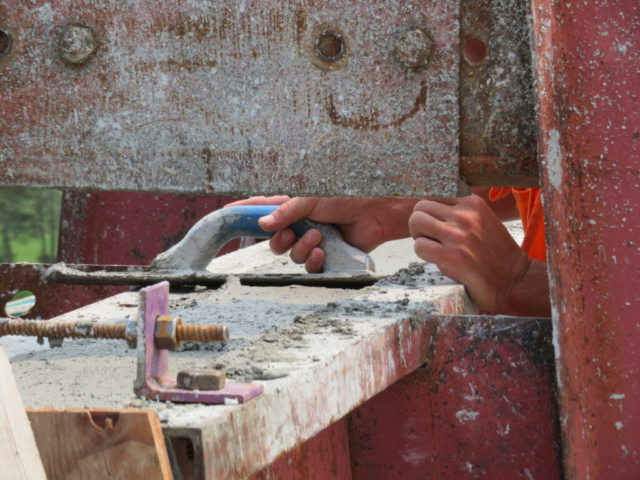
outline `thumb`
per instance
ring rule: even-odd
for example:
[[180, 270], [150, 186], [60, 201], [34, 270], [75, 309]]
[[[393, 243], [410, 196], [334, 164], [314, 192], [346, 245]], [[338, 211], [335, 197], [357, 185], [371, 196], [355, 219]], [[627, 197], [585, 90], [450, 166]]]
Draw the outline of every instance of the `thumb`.
[[318, 198], [302, 197], [296, 197], [284, 203], [275, 211], [271, 214], [263, 217], [259, 220], [260, 227], [267, 231], [274, 231], [283, 230], [293, 223], [309, 215], [315, 208], [319, 200]]

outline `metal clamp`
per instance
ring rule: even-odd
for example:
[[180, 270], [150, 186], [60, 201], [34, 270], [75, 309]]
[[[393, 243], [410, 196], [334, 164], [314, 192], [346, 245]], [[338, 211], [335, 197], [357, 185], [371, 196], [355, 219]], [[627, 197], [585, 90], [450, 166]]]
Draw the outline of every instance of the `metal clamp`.
[[165, 281], [141, 290], [139, 294], [139, 306], [137, 332], [137, 337], [145, 341], [137, 341], [137, 375], [134, 386], [134, 391], [138, 396], [154, 400], [214, 404], [243, 403], [261, 394], [264, 388], [262, 384], [227, 383], [220, 390], [190, 390], [178, 388], [177, 379], [170, 374], [168, 366], [168, 349], [159, 349], [156, 343], [156, 334], [157, 318], [162, 317], [171, 318], [165, 316], [169, 315], [169, 283]]

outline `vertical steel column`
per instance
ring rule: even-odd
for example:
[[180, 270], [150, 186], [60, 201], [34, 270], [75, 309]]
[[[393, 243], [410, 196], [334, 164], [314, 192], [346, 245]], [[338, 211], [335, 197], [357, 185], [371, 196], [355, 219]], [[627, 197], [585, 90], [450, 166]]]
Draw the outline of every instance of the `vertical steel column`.
[[539, 135], [553, 311], [566, 475], [568, 479], [635, 479], [640, 478], [640, 212], [640, 5], [637, 0], [594, 0], [575, 2], [552, 0], [533, 0], [537, 85], [539, 112]]

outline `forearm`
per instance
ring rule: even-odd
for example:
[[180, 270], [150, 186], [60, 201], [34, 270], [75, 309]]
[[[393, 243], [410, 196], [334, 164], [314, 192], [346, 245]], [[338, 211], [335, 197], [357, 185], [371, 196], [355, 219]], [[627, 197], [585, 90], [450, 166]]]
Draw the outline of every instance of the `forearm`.
[[415, 206], [420, 200], [416, 198], [381, 198], [372, 200], [372, 213], [380, 224], [382, 229], [384, 242], [406, 238], [410, 236], [408, 221], [412, 213]]
[[540, 317], [551, 317], [550, 295], [547, 268], [546, 262], [531, 260], [528, 267], [520, 279], [509, 289], [500, 309], [495, 313], [508, 315]]

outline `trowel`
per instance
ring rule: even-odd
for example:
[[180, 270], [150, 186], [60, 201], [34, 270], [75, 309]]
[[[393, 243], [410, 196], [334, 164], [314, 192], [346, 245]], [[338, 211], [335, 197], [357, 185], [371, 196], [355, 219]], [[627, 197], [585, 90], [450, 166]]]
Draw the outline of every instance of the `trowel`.
[[[226, 243], [238, 237], [269, 238], [276, 232], [266, 232], [258, 224], [259, 219], [274, 212], [279, 206], [238, 206], [216, 210], [198, 221], [179, 243], [156, 257], [150, 266], [113, 266], [93, 267], [82, 265], [67, 266], [63, 263], [56, 264], [47, 269], [43, 277], [47, 282], [73, 284], [130, 285], [149, 285], [165, 280], [172, 285], [198, 285], [216, 287], [223, 285], [229, 278], [229, 273], [217, 273], [208, 269], [209, 264]], [[349, 287], [355, 288], [374, 284], [380, 277], [375, 274], [374, 262], [370, 256], [346, 242], [336, 227], [328, 224], [318, 223], [305, 218], [289, 226], [299, 238], [310, 229], [318, 229], [323, 236], [319, 246], [325, 251], [324, 272], [317, 274], [239, 274], [234, 276], [239, 278], [241, 284], [249, 286], [290, 285]]]

